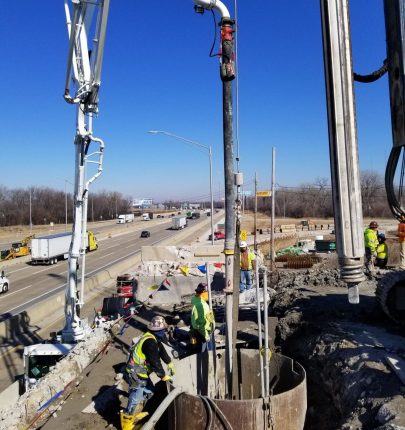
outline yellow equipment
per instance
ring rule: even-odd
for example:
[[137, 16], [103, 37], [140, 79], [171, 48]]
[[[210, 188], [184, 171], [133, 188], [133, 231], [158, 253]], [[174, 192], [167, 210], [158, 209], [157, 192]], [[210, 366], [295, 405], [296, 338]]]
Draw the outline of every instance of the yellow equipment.
[[19, 242], [14, 242], [9, 250], [3, 251], [2, 251], [1, 255], [1, 259], [7, 260], [23, 256], [29, 255], [30, 253], [30, 248], [29, 246], [31, 239], [35, 237], [35, 235], [31, 235], [26, 237], [22, 240]]
[[88, 245], [87, 250], [90, 252], [94, 250], [97, 250], [98, 246], [97, 240], [94, 234], [90, 231], [88, 231]]

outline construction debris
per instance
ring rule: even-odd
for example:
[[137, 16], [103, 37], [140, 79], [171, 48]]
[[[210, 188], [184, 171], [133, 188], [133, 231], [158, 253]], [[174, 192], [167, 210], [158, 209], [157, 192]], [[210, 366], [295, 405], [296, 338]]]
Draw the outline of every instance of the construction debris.
[[50, 371], [47, 376], [41, 379], [36, 385], [21, 396], [13, 408], [0, 409], [0, 430], [16, 429], [20, 427], [25, 428], [29, 428], [35, 424], [35, 428], [41, 421], [45, 417], [54, 411], [61, 400], [66, 397], [75, 386], [83, 371], [100, 353], [110, 341], [110, 336], [107, 329], [97, 328], [81, 342], [77, 344], [67, 357], [59, 361]]

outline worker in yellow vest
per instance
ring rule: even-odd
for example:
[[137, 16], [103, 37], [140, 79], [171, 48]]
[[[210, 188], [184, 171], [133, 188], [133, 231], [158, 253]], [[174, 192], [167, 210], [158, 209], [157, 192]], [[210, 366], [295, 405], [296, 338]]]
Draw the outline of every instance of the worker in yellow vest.
[[254, 253], [247, 246], [247, 241], [240, 241], [240, 275], [240, 293], [242, 293], [246, 290], [250, 290], [253, 286], [252, 275], [252, 271], [254, 271], [256, 267], [256, 257]]
[[388, 258], [388, 248], [386, 242], [385, 244], [386, 239], [385, 235], [381, 232], [378, 236], [379, 244], [377, 248], [377, 254], [376, 265], [380, 268], [385, 268], [387, 264]]
[[377, 247], [379, 243], [377, 235], [378, 235], [378, 226], [377, 222], [373, 221], [369, 223], [369, 227], [365, 229], [364, 233], [365, 251], [366, 263], [366, 267], [369, 272], [374, 272], [374, 261], [377, 256]]
[[[122, 430], [133, 430], [134, 424], [138, 422], [149, 414], [146, 412], [142, 412], [144, 402], [153, 396], [155, 387], [150, 378], [150, 374], [154, 372], [162, 381], [166, 381], [170, 380], [175, 371], [173, 363], [170, 357], [167, 353], [161, 341], [166, 335], [167, 325], [163, 317], [159, 316], [154, 316], [148, 326], [148, 331], [130, 348], [130, 355], [125, 368], [124, 378], [129, 385], [129, 394], [127, 407], [125, 411], [121, 411], [121, 424]], [[167, 364], [169, 375], [166, 375], [162, 365], [161, 360]]]
[[190, 336], [193, 349], [198, 353], [206, 351], [215, 324], [215, 320], [213, 312], [207, 303], [209, 299], [208, 286], [204, 283], [200, 283], [195, 290], [195, 294], [192, 299], [191, 327], [190, 332]]

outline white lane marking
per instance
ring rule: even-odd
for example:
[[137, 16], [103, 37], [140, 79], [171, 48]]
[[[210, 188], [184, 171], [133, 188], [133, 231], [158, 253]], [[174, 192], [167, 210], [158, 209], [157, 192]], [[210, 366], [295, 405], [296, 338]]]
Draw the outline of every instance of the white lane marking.
[[49, 290], [40, 295], [33, 298], [22, 304], [18, 305], [13, 308], [12, 308], [8, 310], [4, 312], [6, 313], [11, 313], [13, 310], [25, 305], [43, 296], [64, 286], [66, 284], [61, 284], [63, 285], [60, 285], [51, 290]]
[[[33, 301], [38, 299], [45, 295], [57, 290], [61, 288], [67, 284], [65, 283], [45, 292], [42, 294], [31, 299], [24, 303], [18, 305], [8, 310], [3, 312], [4, 313], [10, 313], [15, 309], [22, 307]], [[137, 250], [137, 251], [126, 255], [126, 256], [119, 257], [119, 258], [86, 274], [86, 277], [90, 277], [93, 273], [103, 270], [103, 269], [111, 266], [117, 262], [120, 261], [124, 260], [128, 257], [132, 256], [138, 253], [140, 253], [140, 250]], [[168, 235], [152, 243], [151, 245], [153, 245], [171, 236], [172, 235]]]
[[31, 274], [33, 275], [43, 272], [52, 268], [55, 268], [53, 267], [48, 267], [46, 268], [33, 273]]
[[99, 259], [104, 258], [113, 254], [114, 254], [114, 252], [110, 252], [112, 253], [109, 253], [105, 255], [99, 257]]
[[28, 265], [24, 267], [13, 271], [7, 271], [7, 274], [12, 274], [20, 271], [23, 270], [29, 269], [32, 266], [28, 266]]
[[28, 285], [30, 286], [27, 286], [16, 291], [11, 292], [10, 294], [10, 292], [6, 294], [5, 295], [0, 297], [0, 301], [2, 299], [4, 299], [12, 295], [20, 292], [28, 288], [32, 287], [32, 285]]

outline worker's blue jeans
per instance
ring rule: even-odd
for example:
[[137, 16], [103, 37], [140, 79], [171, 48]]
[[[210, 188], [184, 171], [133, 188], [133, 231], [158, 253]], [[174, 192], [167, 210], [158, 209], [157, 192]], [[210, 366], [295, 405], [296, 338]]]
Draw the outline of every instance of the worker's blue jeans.
[[147, 400], [153, 396], [155, 389], [155, 387], [152, 382], [150, 378], [144, 380], [139, 379], [137, 384], [131, 387], [129, 391], [129, 395], [126, 413], [130, 415], [134, 414], [135, 407], [140, 403]]
[[240, 273], [240, 293], [242, 293], [246, 290], [248, 290], [252, 288], [252, 272], [249, 270], [241, 270]]

